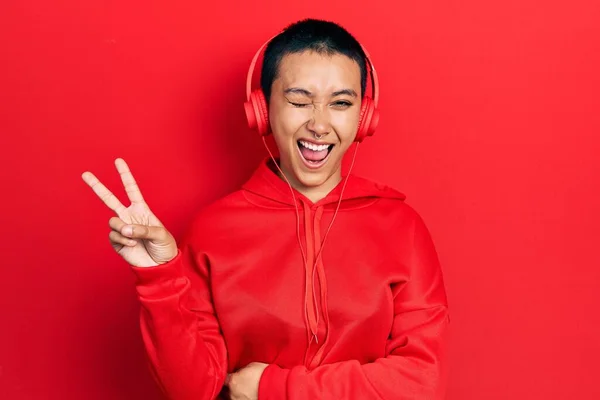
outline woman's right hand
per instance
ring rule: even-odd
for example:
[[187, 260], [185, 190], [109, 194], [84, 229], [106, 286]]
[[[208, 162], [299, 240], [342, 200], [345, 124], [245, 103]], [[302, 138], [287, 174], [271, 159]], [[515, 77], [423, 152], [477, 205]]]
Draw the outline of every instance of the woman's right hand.
[[91, 172], [87, 171], [82, 174], [83, 179], [103, 202], [118, 215], [109, 220], [110, 231], [109, 236], [110, 243], [117, 253], [122, 256], [124, 260], [133, 266], [140, 267], [150, 267], [165, 263], [171, 260], [177, 255], [178, 249], [174, 238], [152, 212], [144, 200], [140, 190], [124, 159], [119, 158], [114, 161], [120, 175], [127, 194], [131, 202], [130, 207], [125, 207]]

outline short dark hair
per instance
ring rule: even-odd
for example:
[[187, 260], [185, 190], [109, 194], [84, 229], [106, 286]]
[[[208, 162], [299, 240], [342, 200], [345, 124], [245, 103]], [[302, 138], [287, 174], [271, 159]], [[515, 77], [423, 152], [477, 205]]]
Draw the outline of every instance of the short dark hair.
[[277, 78], [280, 64], [283, 57], [288, 54], [299, 53], [309, 50], [328, 55], [343, 54], [358, 63], [361, 75], [361, 98], [365, 95], [367, 80], [366, 55], [359, 42], [345, 29], [338, 24], [329, 21], [314, 19], [304, 19], [287, 26], [281, 33], [273, 38], [267, 45], [265, 50], [261, 73], [261, 88], [268, 104], [270, 98], [273, 81]]

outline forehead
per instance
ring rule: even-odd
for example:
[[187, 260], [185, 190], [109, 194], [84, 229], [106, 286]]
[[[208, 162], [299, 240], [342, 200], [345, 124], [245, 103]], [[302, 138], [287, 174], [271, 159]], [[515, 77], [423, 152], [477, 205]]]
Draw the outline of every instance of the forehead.
[[317, 53], [313, 51], [304, 51], [306, 52], [288, 54], [282, 57], [279, 67], [277, 80], [280, 80], [284, 88], [290, 86], [295, 86], [304, 87], [315, 90], [326, 90], [343, 88], [352, 88], [359, 92], [360, 86], [360, 69], [358, 63], [345, 55], [337, 53], [332, 55]]

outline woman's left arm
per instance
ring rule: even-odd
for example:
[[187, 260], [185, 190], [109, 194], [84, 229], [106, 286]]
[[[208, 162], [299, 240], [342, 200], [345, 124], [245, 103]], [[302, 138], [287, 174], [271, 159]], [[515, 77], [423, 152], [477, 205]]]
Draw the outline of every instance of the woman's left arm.
[[323, 365], [309, 371], [303, 365], [287, 369], [271, 364], [265, 369], [259, 383], [259, 400], [349, 399], [440, 400], [444, 398], [446, 387], [445, 358], [445, 341], [449, 319], [446, 294], [441, 269], [436, 251], [429, 232], [420, 216], [414, 213], [412, 253], [407, 259], [411, 273], [409, 280], [392, 286], [395, 312], [391, 334], [387, 344], [387, 356], [366, 364], [353, 360]]

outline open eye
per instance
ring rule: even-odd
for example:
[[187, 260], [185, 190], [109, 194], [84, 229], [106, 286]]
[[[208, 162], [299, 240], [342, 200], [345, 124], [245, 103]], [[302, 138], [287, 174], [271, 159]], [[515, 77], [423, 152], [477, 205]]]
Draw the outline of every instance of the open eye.
[[344, 109], [349, 107], [353, 104], [352, 103], [348, 101], [344, 101], [340, 100], [333, 103], [333, 104], [336, 108], [340, 108]]

